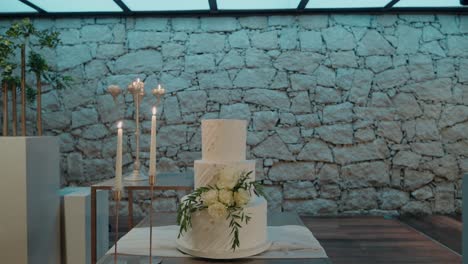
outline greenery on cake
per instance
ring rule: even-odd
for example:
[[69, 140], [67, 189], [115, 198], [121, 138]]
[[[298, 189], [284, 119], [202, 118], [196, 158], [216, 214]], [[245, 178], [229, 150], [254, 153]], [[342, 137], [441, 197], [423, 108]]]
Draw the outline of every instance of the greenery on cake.
[[211, 218], [216, 221], [225, 219], [229, 221], [229, 226], [231, 229], [230, 235], [232, 235], [231, 247], [234, 252], [240, 246], [239, 235], [239, 231], [243, 224], [248, 224], [251, 219], [250, 215], [243, 210], [249, 202], [253, 193], [259, 196], [264, 196], [261, 184], [257, 181], [248, 181], [252, 171], [248, 172], [244, 171], [240, 173], [224, 171], [218, 175], [216, 185], [197, 188], [194, 192], [185, 197], [179, 206], [177, 221], [180, 227], [178, 238], [192, 227], [192, 214], [198, 211], [206, 210]]

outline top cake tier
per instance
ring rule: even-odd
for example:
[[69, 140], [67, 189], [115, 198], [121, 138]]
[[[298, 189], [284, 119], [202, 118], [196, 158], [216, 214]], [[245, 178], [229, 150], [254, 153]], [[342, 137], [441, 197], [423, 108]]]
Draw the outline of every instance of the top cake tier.
[[212, 119], [208, 120], [202, 120], [202, 159], [206, 161], [240, 161], [245, 160], [246, 154], [247, 121], [243, 120], [219, 119]]

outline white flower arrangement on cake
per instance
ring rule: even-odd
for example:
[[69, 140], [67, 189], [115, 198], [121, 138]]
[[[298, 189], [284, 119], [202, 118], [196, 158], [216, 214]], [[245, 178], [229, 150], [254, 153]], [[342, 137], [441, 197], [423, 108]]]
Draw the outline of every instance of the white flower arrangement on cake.
[[260, 196], [264, 196], [260, 182], [256, 181], [252, 182], [247, 180], [252, 172], [247, 172], [235, 173], [223, 172], [219, 174], [216, 184], [213, 186], [202, 187], [198, 188], [184, 199], [179, 206], [177, 221], [180, 227], [179, 232], [179, 237], [186, 232], [192, 227], [191, 222], [192, 213], [203, 210], [207, 210], [209, 216], [215, 221], [223, 220], [224, 219], [229, 220], [229, 226], [231, 229], [232, 239], [232, 243], [231, 247], [234, 252], [240, 246], [239, 235], [239, 230], [244, 223], [248, 224], [251, 218], [248, 214], [244, 212], [244, 208], [249, 202], [253, 193]]

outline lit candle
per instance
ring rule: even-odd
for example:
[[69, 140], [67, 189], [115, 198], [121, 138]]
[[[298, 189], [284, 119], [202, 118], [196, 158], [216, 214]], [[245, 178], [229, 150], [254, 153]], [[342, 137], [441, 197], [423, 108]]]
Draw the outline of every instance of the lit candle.
[[160, 95], [163, 95], [165, 93], [165, 89], [160, 86], [162, 85], [158, 84], [158, 91]]
[[153, 107], [152, 112], [151, 134], [150, 151], [150, 159], [149, 172], [149, 176], [156, 176], [156, 114], [157, 110], [156, 107]]
[[117, 148], [116, 157], [115, 178], [115, 189], [118, 190], [122, 190], [122, 140], [123, 134], [122, 125], [122, 121], [120, 121], [117, 125], [118, 129], [117, 138]]

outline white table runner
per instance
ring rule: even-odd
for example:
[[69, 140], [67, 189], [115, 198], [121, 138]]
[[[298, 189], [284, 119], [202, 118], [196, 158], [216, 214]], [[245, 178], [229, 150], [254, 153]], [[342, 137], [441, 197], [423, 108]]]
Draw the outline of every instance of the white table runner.
[[[250, 257], [255, 258], [269, 259], [272, 258], [327, 258], [326, 252], [310, 231], [310, 230], [303, 226], [293, 225], [287, 225], [283, 226], [268, 226], [268, 235], [269, 239], [272, 243], [271, 247], [264, 253]], [[169, 226], [153, 227], [153, 240], [152, 255], [163, 257], [192, 257], [183, 253], [178, 250], [175, 242], [180, 227], [174, 225]], [[149, 227], [143, 228], [134, 228], [118, 241], [118, 253], [122, 254], [146, 256], [149, 255]], [[106, 254], [114, 254], [114, 248], [113, 246]]]

